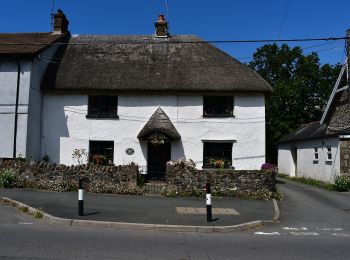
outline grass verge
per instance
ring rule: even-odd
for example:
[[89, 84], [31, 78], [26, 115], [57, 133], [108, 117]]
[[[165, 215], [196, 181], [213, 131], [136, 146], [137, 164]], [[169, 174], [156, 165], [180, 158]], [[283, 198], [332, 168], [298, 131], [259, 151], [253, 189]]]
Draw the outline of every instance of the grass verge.
[[309, 178], [301, 177], [293, 177], [283, 174], [278, 174], [277, 178], [278, 177], [283, 178], [297, 182], [305, 184], [311, 186], [313, 186], [328, 190], [335, 191], [334, 184], [327, 182], [317, 180]]

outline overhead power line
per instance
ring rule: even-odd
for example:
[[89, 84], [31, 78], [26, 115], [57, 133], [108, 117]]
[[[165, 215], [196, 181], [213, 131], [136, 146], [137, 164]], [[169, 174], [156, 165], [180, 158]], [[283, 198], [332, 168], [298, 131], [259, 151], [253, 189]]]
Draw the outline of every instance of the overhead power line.
[[[170, 41], [166, 39], [163, 41], [147, 41], [143, 42], [137, 41], [131, 41], [127, 42], [123, 41], [120, 42], [116, 41], [110, 42], [107, 44], [114, 45], [133, 44], [137, 45], [152, 44], [194, 44], [217, 43], [255, 43], [288, 42], [300, 42], [323, 41], [333, 41], [346, 40], [350, 39], [350, 37], [338, 37], [316, 38], [308, 38], [286, 39], [271, 39], [249, 40], [210, 40], [204, 41], [206, 40], [200, 41]], [[66, 42], [44, 43], [29, 43], [0, 42], [0, 46], [18, 46], [25, 45], [23, 46], [32, 45], [36, 46], [49, 45], [99, 45], [99, 42]], [[104, 46], [107, 42], [103, 42]]]
[[[305, 54], [317, 53], [321, 52], [335, 49], [344, 48], [344, 50], [346, 49], [342, 46], [333, 46], [333, 47], [322, 49], [315, 50], [304, 53]], [[320, 44], [309, 46], [307, 46], [300, 49], [303, 50], [313, 49], [314, 48], [323, 46], [332, 44], [335, 42], [325, 42], [327, 43]], [[236, 58], [239, 60], [243, 60], [252, 59], [255, 57], [251, 56], [247, 56], [247, 57]]]

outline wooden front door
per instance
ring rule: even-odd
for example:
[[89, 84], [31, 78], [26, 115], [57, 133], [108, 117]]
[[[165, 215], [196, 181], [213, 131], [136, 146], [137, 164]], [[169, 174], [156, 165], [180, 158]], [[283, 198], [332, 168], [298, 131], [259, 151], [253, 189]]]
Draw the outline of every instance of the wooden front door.
[[162, 144], [155, 145], [149, 142], [148, 143], [147, 168], [147, 179], [152, 179], [150, 180], [159, 179], [164, 179], [165, 177], [166, 168], [166, 164], [171, 158], [171, 144], [170, 142], [166, 142]]

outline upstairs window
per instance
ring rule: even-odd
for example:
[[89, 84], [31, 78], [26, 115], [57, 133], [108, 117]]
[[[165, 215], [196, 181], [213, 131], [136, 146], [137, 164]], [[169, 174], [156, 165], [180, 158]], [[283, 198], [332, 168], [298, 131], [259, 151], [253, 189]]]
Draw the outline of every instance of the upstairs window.
[[90, 141], [89, 144], [89, 160], [90, 162], [95, 164], [102, 165], [113, 164], [114, 145], [114, 141]]
[[203, 99], [203, 116], [206, 117], [229, 117], [233, 116], [233, 96], [204, 96]]
[[234, 145], [230, 142], [228, 143], [222, 142], [204, 142], [203, 157], [203, 168], [230, 168], [232, 165], [232, 145]]
[[314, 148], [314, 160], [317, 161], [319, 160], [318, 148]]
[[93, 96], [89, 96], [88, 103], [88, 113], [87, 118], [118, 118], [117, 109], [118, 111], [118, 96], [96, 95], [91, 95]]
[[327, 161], [332, 161], [332, 152], [331, 147], [327, 147]]

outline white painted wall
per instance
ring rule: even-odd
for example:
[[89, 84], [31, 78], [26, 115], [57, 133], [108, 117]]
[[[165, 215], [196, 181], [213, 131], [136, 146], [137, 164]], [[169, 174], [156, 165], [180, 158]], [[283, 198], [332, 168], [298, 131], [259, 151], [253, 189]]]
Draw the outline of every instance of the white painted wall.
[[42, 82], [43, 77], [47, 68], [49, 64], [48, 61], [52, 60], [59, 46], [53, 46], [43, 51], [40, 55], [44, 59], [36, 58], [33, 60], [31, 76], [30, 89], [28, 107], [28, 113], [27, 136], [26, 151], [27, 157], [30, 157], [34, 160], [39, 160], [42, 158], [41, 153], [41, 133], [42, 125], [41, 127], [42, 109], [42, 95], [40, 87]]
[[[233, 147], [233, 166], [237, 169], [259, 169], [265, 161], [265, 107], [263, 94], [236, 95], [234, 99], [234, 117], [228, 118], [203, 118], [203, 96], [177, 95], [119, 95], [118, 108], [119, 119], [104, 120], [94, 119], [86, 119], [88, 95], [60, 95], [46, 94], [43, 99], [43, 121], [41, 149], [41, 156], [48, 155], [53, 162], [67, 164], [75, 164], [71, 157], [73, 149], [84, 148], [88, 150], [89, 140], [105, 140], [114, 141], [114, 164], [121, 164], [135, 162], [142, 167], [146, 167], [147, 157], [147, 142], [139, 142], [136, 136], [159, 106], [163, 109], [175, 126], [181, 136], [181, 141], [172, 143], [172, 159], [177, 159], [183, 157], [194, 160], [201, 169], [203, 162], [203, 140], [235, 140]], [[125, 153], [125, 149], [131, 147], [136, 151], [131, 157]]]
[[[19, 59], [21, 66], [19, 96], [18, 118], [16, 154], [25, 157], [30, 157], [35, 160], [39, 160], [41, 154], [40, 149], [41, 111], [42, 99], [40, 89], [43, 76], [48, 65], [49, 64], [36, 58], [32, 60], [23, 60]], [[17, 62], [13, 59], [0, 59], [0, 85], [1, 89], [0, 102], [0, 158], [13, 158], [15, 110], [17, 81]], [[56, 46], [47, 49], [40, 54], [48, 60], [51, 60], [58, 47]]]
[[[17, 64], [15, 60], [3, 59], [0, 62], [0, 85], [1, 89], [0, 102], [0, 158], [12, 158], [13, 154], [14, 127], [17, 81]], [[28, 105], [29, 95], [29, 89], [32, 65], [30, 61], [20, 61], [21, 65], [20, 79], [18, 117], [17, 144], [17, 155], [21, 154], [26, 157], [27, 124]]]
[[278, 148], [278, 169], [279, 173], [281, 173], [286, 174], [290, 176], [295, 177], [296, 174], [295, 167], [296, 166], [292, 155], [293, 145], [287, 144], [280, 144]]
[[[292, 144], [280, 144], [278, 152], [278, 164], [279, 172], [293, 176], [295, 172], [294, 168], [297, 167], [296, 176], [316, 179], [321, 181], [334, 182], [334, 177], [340, 174], [340, 165], [339, 142], [339, 138], [335, 137], [333, 138], [329, 138], [299, 142]], [[295, 167], [293, 160], [291, 153], [293, 146], [297, 146], [297, 165]], [[332, 153], [332, 161], [327, 161], [327, 147], [331, 147]], [[314, 161], [314, 148], [318, 148], [319, 159]]]

